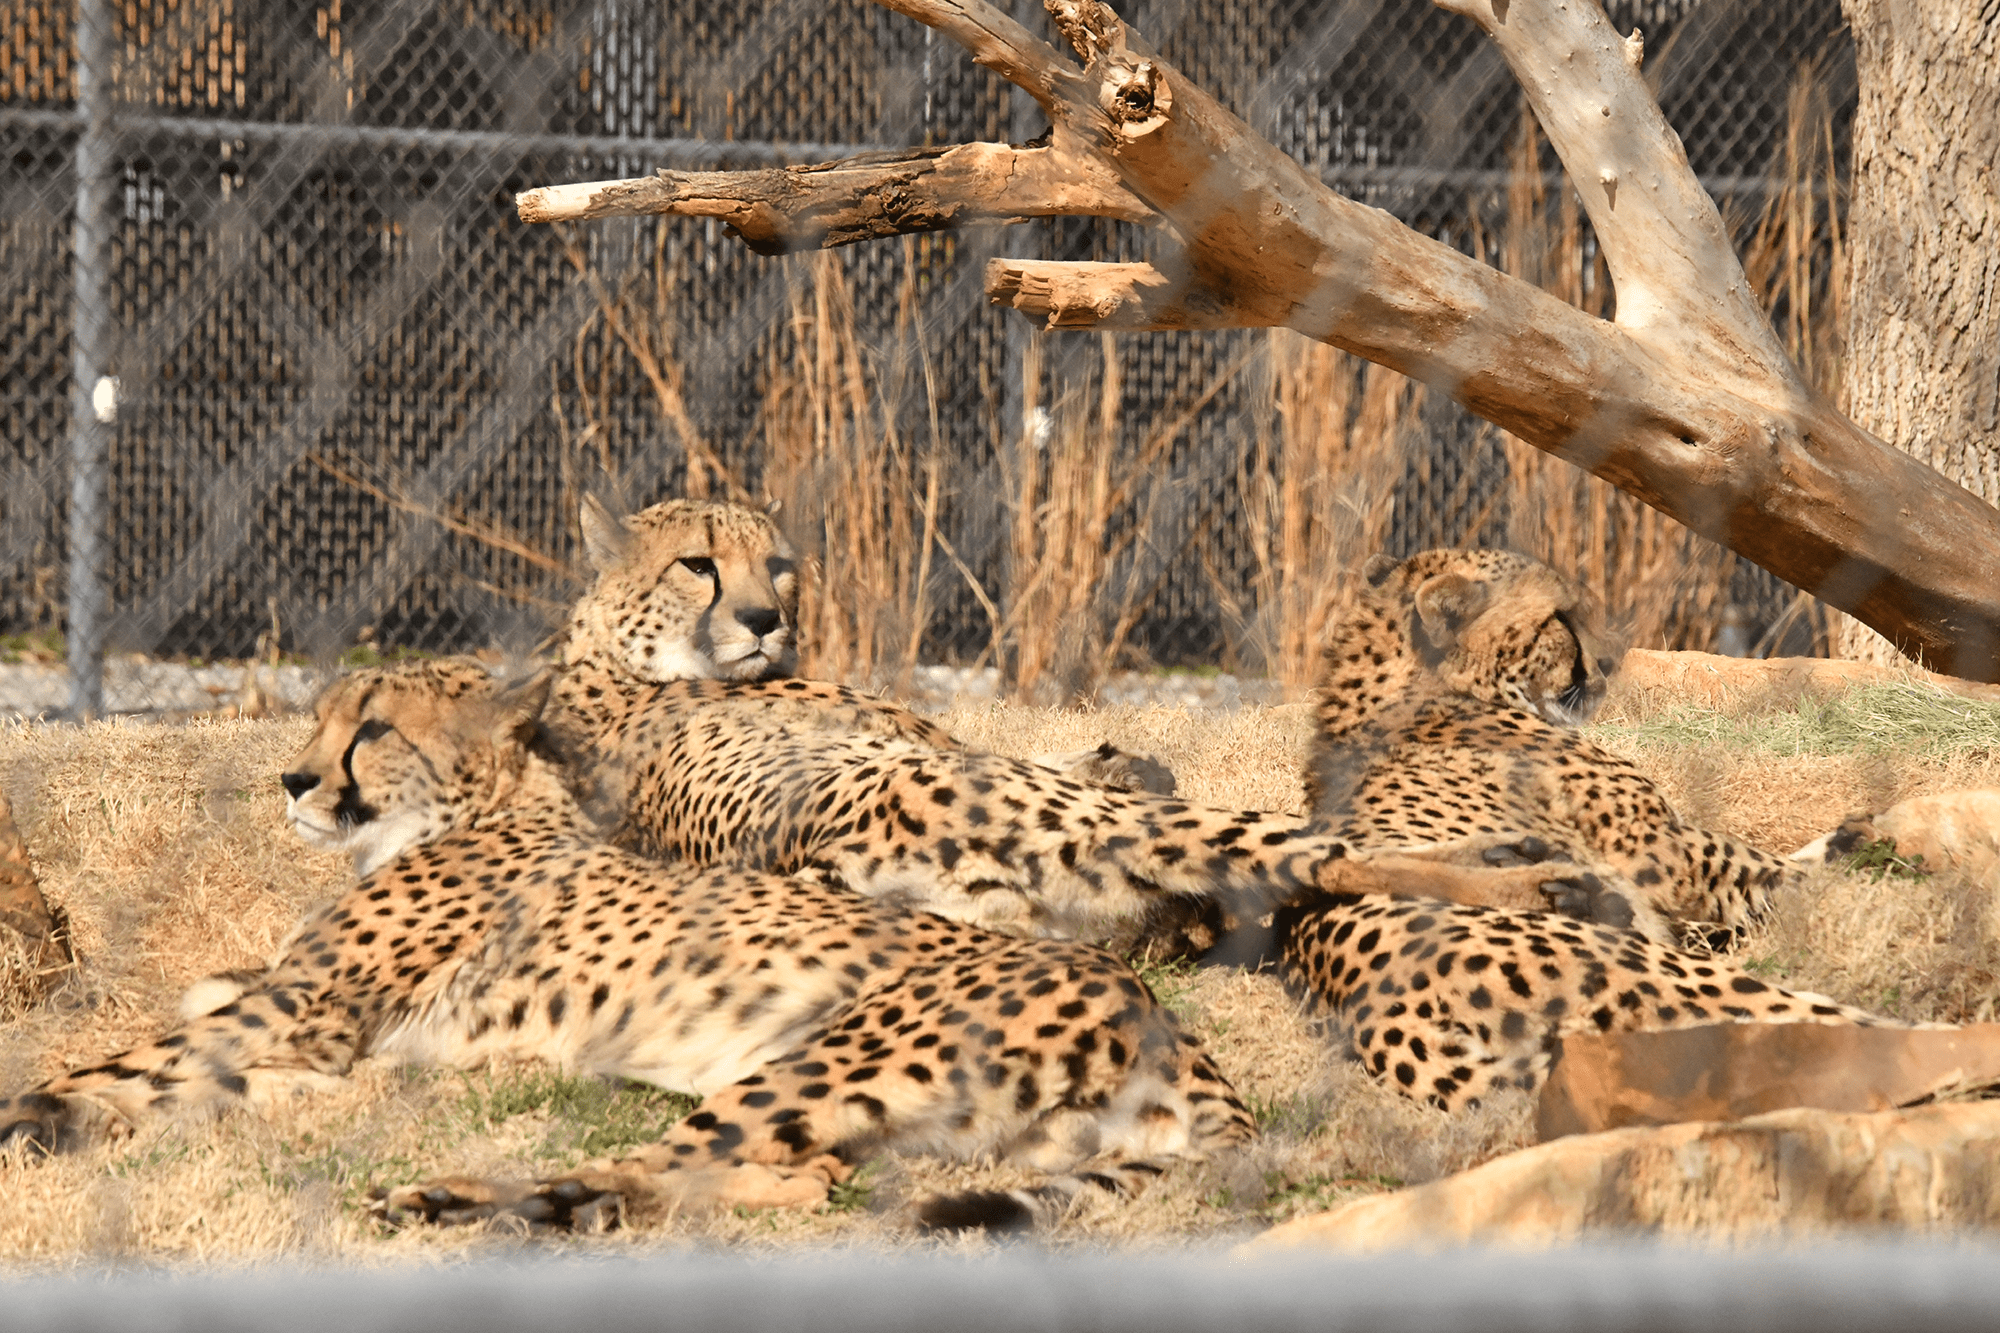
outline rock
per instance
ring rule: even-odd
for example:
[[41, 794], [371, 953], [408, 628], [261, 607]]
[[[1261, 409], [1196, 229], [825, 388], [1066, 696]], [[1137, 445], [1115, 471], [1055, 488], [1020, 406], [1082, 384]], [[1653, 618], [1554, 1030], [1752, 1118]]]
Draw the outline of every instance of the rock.
[[1921, 857], [1923, 870], [1959, 869], [2000, 885], [2000, 790], [1976, 789], [1910, 798], [1877, 814], [1851, 817], [1838, 828], [1794, 852], [1791, 859], [1809, 863], [1839, 863], [1874, 843], [1893, 839], [1895, 856], [1910, 863]]
[[1745, 697], [1769, 693], [1837, 693], [1855, 685], [1887, 681], [1914, 681], [1935, 685], [1969, 697], [2000, 699], [2000, 688], [1921, 671], [1913, 666], [1884, 666], [1870, 663], [1812, 658], [1747, 659], [1696, 652], [1633, 649], [1627, 652], [1612, 680], [1609, 706], [1637, 698], [1642, 713], [1663, 704], [1690, 704], [1713, 708], [1724, 707]]
[[1669, 1031], [1578, 1035], [1561, 1042], [1538, 1104], [1537, 1127], [1541, 1140], [1639, 1125], [1731, 1120], [1792, 1107], [1855, 1112], [1881, 1111], [1918, 1102], [1946, 1090], [2000, 1083], [2000, 1023], [1927, 1030], [1795, 1024], [1719, 1024]]
[[1726, 1124], [1693, 1123], [1569, 1137], [1508, 1155], [1467, 1172], [1287, 1222], [1238, 1248], [1238, 1255], [1261, 1258], [1283, 1250], [1365, 1251], [1486, 1245], [1535, 1248], [1639, 1236], [1727, 1244], [1759, 1244], [1863, 1228], [1937, 1232], [1992, 1227], [2000, 1218], [2000, 1102], [1970, 1102], [1862, 1115], [1796, 1108]]

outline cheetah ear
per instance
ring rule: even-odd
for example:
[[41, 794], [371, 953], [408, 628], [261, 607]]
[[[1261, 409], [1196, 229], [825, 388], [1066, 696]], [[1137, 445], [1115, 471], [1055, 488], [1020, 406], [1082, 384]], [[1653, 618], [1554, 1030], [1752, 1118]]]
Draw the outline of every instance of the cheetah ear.
[[1385, 554], [1378, 553], [1367, 558], [1362, 567], [1361, 572], [1368, 585], [1372, 587], [1380, 587], [1398, 567], [1400, 562]]
[[1488, 586], [1453, 572], [1432, 577], [1419, 586], [1415, 594], [1415, 606], [1427, 635], [1435, 643], [1442, 645], [1455, 638], [1465, 625], [1478, 616], [1486, 607], [1489, 597]]
[[587, 561], [596, 573], [604, 573], [622, 563], [631, 546], [632, 534], [626, 523], [613, 515], [595, 496], [586, 495], [582, 502], [579, 517]]
[[496, 718], [493, 733], [497, 740], [526, 741], [538, 725], [550, 695], [554, 679], [553, 670], [544, 670], [526, 681], [502, 691], [492, 699]]

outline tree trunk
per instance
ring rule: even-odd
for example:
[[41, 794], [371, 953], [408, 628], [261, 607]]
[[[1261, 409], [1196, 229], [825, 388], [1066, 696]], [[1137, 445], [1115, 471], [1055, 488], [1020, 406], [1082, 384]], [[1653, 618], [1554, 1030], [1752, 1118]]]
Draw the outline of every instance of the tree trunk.
[[[1991, 503], [2000, 504], [2000, 164], [2000, 0], [1843, 0], [1843, 11], [1855, 35], [1860, 96], [1855, 123], [1850, 221], [1852, 288], [1847, 331], [1846, 407], [1850, 418]], [[1887, 639], [1845, 615], [1834, 646], [1838, 656], [1877, 661], [1901, 660]]]

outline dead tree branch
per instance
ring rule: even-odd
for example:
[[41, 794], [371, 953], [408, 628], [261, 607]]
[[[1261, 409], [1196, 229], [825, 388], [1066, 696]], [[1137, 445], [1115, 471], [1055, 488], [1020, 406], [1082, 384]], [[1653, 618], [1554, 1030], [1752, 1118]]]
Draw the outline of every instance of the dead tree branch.
[[[1063, 37], [1086, 63], [1082, 71], [983, 0], [876, 0], [950, 37], [1032, 95], [1050, 113], [1063, 154], [1096, 159], [1178, 236], [1185, 273], [1166, 275], [1002, 263], [989, 267], [989, 296], [1070, 329], [1288, 326], [1420, 380], [1536, 446], [1588, 470], [1869, 624], [1929, 667], [1977, 680], [2000, 681], [2000, 511], [1859, 428], [1813, 394], [1786, 358], [1753, 297], [1723, 227], [1638, 71], [1639, 38], [1620, 38], [1596, 4], [1564, 0], [1437, 0], [1480, 25], [1511, 65], [1585, 201], [1618, 292], [1617, 319], [1605, 322], [1333, 192], [1152, 51], [1099, 0], [1043, 0]], [[852, 198], [871, 226], [892, 226], [895, 208]]]
[[517, 195], [518, 215], [528, 223], [631, 215], [670, 215], [719, 218], [727, 231], [759, 254], [774, 255], [901, 235], [1054, 216], [1098, 216], [1151, 225], [1158, 216], [1125, 188], [1114, 171], [1098, 157], [1053, 146], [1017, 148], [1002, 144], [978, 143], [892, 156], [873, 156], [815, 165], [737, 172], [658, 172], [654, 177], [542, 187]]

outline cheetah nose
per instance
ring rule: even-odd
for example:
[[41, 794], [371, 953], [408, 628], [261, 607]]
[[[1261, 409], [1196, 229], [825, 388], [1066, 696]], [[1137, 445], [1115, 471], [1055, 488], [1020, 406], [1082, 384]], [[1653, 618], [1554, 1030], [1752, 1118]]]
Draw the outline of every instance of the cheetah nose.
[[295, 800], [302, 797], [318, 785], [320, 779], [315, 775], [299, 772], [288, 772], [281, 775], [281, 783], [290, 797]]
[[1601, 675], [1610, 675], [1618, 665], [1617, 660], [1610, 657], [1600, 657], [1597, 664]]
[[777, 609], [766, 607], [738, 609], [735, 613], [735, 618], [755, 635], [761, 638], [778, 627], [782, 618]]

